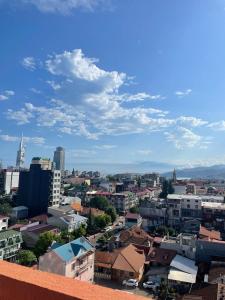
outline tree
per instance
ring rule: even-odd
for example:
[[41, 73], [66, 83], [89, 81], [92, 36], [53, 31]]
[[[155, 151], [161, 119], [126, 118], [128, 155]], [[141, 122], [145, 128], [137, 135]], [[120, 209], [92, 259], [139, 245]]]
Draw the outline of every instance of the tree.
[[25, 266], [31, 266], [38, 261], [37, 260], [37, 259], [35, 255], [32, 251], [28, 250], [20, 250], [18, 254], [17, 259], [18, 263]]
[[110, 222], [111, 224], [111, 217], [109, 215], [105, 214], [101, 215], [100, 215], [96, 217], [95, 218], [95, 223], [96, 227], [100, 228], [101, 229], [105, 228]]
[[87, 231], [86, 229], [86, 225], [82, 224], [79, 228], [75, 230], [71, 233], [71, 237], [72, 239], [76, 239], [82, 236], [85, 236]]
[[100, 196], [96, 196], [92, 198], [90, 202], [90, 207], [96, 208], [101, 210], [106, 211], [106, 210], [110, 205], [108, 201], [105, 197]]
[[128, 210], [132, 213], [139, 213], [139, 208], [137, 207], [132, 207]]
[[168, 186], [168, 194], [173, 194], [174, 193], [174, 189], [172, 183], [171, 179], [170, 181], [169, 179]]
[[6, 202], [1, 204], [0, 205], [0, 214], [5, 215], [9, 215], [11, 212], [12, 208], [10, 204]]
[[163, 181], [162, 191], [159, 196], [160, 198], [164, 198], [165, 199], [167, 197], [168, 193], [168, 181], [166, 180]]
[[61, 243], [62, 241], [61, 237], [51, 232], [46, 232], [42, 234], [41, 233], [38, 240], [35, 246], [34, 251], [35, 255], [38, 257], [42, 255], [47, 251], [48, 247], [50, 247], [53, 241], [55, 241]]
[[106, 214], [110, 216], [111, 218], [111, 222], [114, 222], [115, 221], [117, 216], [115, 208], [113, 206], [109, 206], [106, 210]]

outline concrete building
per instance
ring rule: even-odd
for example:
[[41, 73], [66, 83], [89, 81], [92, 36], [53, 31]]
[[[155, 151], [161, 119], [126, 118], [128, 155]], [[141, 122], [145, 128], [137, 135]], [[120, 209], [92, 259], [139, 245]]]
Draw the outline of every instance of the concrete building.
[[86, 238], [82, 237], [64, 245], [59, 245], [58, 243], [54, 243], [51, 248], [51, 250], [39, 258], [39, 270], [43, 271], [57, 274], [72, 278], [77, 279], [84, 281], [93, 282], [94, 276], [94, 256], [95, 250], [93, 246], [89, 242]]
[[11, 214], [11, 218], [18, 220], [27, 218], [28, 216], [28, 208], [24, 206], [18, 206], [13, 208], [12, 209]]
[[109, 200], [111, 204], [112, 205], [120, 212], [125, 212], [129, 210], [131, 208], [137, 205], [138, 205], [138, 198], [134, 193], [130, 192], [124, 192], [122, 193], [115, 193], [110, 195]]
[[53, 161], [55, 165], [55, 169], [57, 170], [61, 170], [59, 171], [64, 172], [65, 168], [65, 149], [61, 147], [57, 147], [54, 153], [54, 156]]
[[0, 232], [0, 261], [1, 259], [13, 261], [15, 258], [21, 246], [22, 242], [22, 238], [21, 233], [13, 230], [8, 230]]
[[52, 170], [52, 164], [50, 160], [44, 158], [36, 157], [32, 159], [29, 171], [21, 171], [20, 174], [19, 187], [18, 194], [17, 205], [24, 206], [28, 207], [28, 212], [30, 217], [37, 215], [43, 214], [47, 213], [48, 206], [59, 206], [60, 197], [61, 179], [61, 172], [56, 170]]
[[195, 259], [196, 249], [196, 244], [197, 236], [195, 235], [189, 234], [185, 234], [181, 233], [176, 237], [171, 237], [165, 236], [162, 240], [160, 246], [160, 248], [174, 250], [179, 254], [184, 256], [190, 259]]
[[19, 172], [14, 170], [11, 170], [3, 169], [1, 170], [0, 171], [0, 193], [7, 194], [7, 195], [11, 193], [12, 191], [13, 190], [18, 189], [19, 183]]
[[77, 229], [82, 225], [87, 225], [88, 218], [81, 216], [77, 214], [70, 214], [62, 216], [56, 217], [58, 216], [48, 218], [48, 224], [50, 224], [59, 228], [62, 230], [67, 230], [68, 232], [72, 232]]
[[9, 217], [3, 216], [0, 215], [0, 231], [7, 230], [8, 228], [8, 223]]

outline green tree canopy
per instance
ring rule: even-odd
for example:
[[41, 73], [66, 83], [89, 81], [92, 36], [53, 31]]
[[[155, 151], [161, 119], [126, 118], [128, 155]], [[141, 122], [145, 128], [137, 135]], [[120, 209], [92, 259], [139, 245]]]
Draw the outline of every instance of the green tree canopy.
[[87, 232], [86, 227], [86, 225], [82, 224], [78, 229], [74, 230], [71, 234], [71, 239], [76, 239], [82, 236], [85, 236]]
[[106, 210], [106, 214], [110, 216], [111, 218], [111, 222], [114, 222], [115, 221], [117, 216], [115, 208], [113, 206], [109, 206]]
[[169, 180], [164, 180], [162, 188], [162, 192], [160, 193], [159, 197], [162, 198], [166, 199], [168, 194], [173, 194], [174, 192], [174, 188], [173, 188], [171, 180], [167, 181]]
[[105, 198], [107, 197], [100, 196], [97, 196], [93, 197], [90, 201], [90, 207], [97, 208], [101, 210], [106, 211], [106, 210], [110, 205], [107, 199]]
[[18, 263], [25, 266], [31, 266], [37, 262], [37, 259], [34, 253], [30, 250], [20, 250], [17, 257]]
[[35, 246], [34, 251], [35, 255], [38, 257], [42, 255], [47, 251], [48, 247], [50, 247], [53, 241], [55, 241], [61, 243], [62, 241], [61, 237], [51, 232], [46, 232], [42, 234], [41, 233], [38, 240]]
[[95, 217], [95, 224], [97, 228], [104, 229], [110, 222], [111, 224], [111, 217], [109, 215], [105, 214]]

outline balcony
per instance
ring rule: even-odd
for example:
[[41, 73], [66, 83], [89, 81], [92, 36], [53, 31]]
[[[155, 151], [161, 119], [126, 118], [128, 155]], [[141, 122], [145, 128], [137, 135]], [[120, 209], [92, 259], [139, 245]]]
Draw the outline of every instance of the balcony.
[[[81, 281], [49, 273], [39, 271], [24, 267], [4, 261], [0, 261], [0, 291], [1, 299], [8, 300], [16, 299], [17, 300], [41, 300], [39, 299], [49, 300], [101, 300], [99, 299], [110, 300], [114, 299], [127, 300], [146, 300], [146, 298], [144, 297], [128, 294], [122, 291], [118, 291]], [[151, 300], [151, 298], [147, 298]]]

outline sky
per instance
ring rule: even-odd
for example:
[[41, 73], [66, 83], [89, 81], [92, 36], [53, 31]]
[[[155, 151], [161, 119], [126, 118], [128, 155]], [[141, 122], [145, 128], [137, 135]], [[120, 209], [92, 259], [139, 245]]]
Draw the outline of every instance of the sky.
[[4, 166], [15, 165], [16, 155], [21, 135], [24, 135], [26, 146], [26, 163], [28, 167], [33, 156], [53, 157], [53, 151], [58, 145], [66, 148], [66, 167], [85, 170], [99, 169], [107, 172], [168, 170], [174, 167], [203, 166], [225, 163], [225, 0], [49, 0], [0, 0], [0, 157]]

